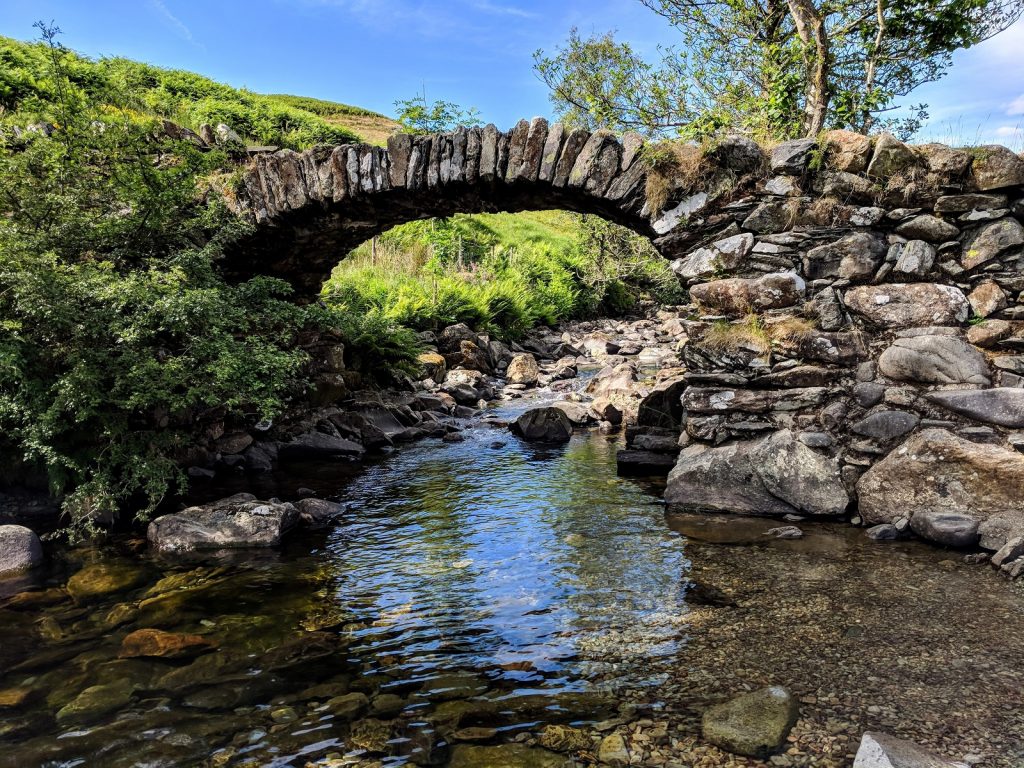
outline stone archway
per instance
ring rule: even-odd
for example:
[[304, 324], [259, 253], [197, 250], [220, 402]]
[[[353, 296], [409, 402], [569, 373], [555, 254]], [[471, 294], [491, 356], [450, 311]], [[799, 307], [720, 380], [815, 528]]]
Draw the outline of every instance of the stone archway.
[[259, 156], [245, 169], [238, 190], [227, 198], [235, 211], [254, 225], [254, 231], [234, 248], [224, 266], [229, 274], [241, 278], [261, 273], [281, 277], [294, 285], [301, 296], [314, 295], [337, 262], [360, 243], [405, 221], [467, 213], [560, 209], [598, 215], [648, 237], [666, 258], [675, 258], [701, 237], [706, 225], [714, 229], [713, 211], [751, 190], [757, 173], [765, 167], [764, 152], [748, 139], [732, 138], [707, 157], [699, 191], [669, 179], [669, 201], [662, 210], [653, 210], [647, 199], [648, 163], [643, 160], [643, 139], [631, 133], [620, 140], [610, 132], [574, 130], [536, 118], [503, 133], [491, 125], [435, 135], [394, 135], [386, 148], [357, 145], [318, 147], [299, 153], [287, 150]]

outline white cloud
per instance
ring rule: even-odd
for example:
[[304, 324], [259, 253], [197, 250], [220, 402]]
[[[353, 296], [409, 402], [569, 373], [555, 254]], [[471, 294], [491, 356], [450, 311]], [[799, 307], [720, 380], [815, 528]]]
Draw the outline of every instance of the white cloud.
[[1024, 115], [1024, 94], [1022, 94], [1008, 104], [1006, 114], [1010, 116]]
[[476, 9], [485, 12], [499, 15], [512, 16], [525, 19], [533, 19], [538, 18], [538, 14], [509, 5], [504, 5], [492, 2], [488, 0], [479, 0], [472, 4]]
[[174, 29], [181, 37], [190, 42], [193, 42], [193, 35], [187, 26], [171, 12], [161, 0], [149, 0], [150, 7], [158, 13], [168, 25]]

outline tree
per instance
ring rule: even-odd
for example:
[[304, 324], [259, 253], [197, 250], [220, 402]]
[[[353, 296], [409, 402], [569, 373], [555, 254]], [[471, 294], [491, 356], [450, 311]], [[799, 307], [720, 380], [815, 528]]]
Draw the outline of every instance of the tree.
[[429, 102], [424, 88], [423, 94], [418, 94], [411, 99], [398, 100], [394, 103], [398, 111], [398, 121], [402, 127], [402, 132], [418, 134], [448, 132], [460, 126], [472, 126], [480, 124], [479, 113], [475, 108], [464, 109], [455, 103], [441, 100]]
[[846, 128], [863, 132], [882, 127], [907, 136], [916, 130], [926, 114], [924, 105], [913, 107], [911, 117], [889, 118], [899, 99], [921, 84], [938, 79], [947, 71], [954, 51], [972, 46], [1006, 29], [1024, 14], [1023, 0], [687, 0], [639, 0], [679, 32], [679, 46], [661, 50], [661, 60], [653, 64], [640, 58], [628, 44], [616, 42], [611, 33], [584, 39], [573, 29], [565, 45], [550, 56], [539, 50], [535, 55], [535, 72], [549, 86], [555, 107], [571, 122], [637, 130], [653, 135], [677, 134], [697, 139], [729, 128], [772, 139], [815, 135], [824, 128]]

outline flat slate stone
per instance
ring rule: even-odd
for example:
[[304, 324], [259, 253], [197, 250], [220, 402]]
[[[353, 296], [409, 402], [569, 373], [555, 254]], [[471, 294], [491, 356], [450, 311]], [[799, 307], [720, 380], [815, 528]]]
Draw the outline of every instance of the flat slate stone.
[[617, 451], [616, 458], [618, 474], [625, 476], [665, 475], [675, 466], [676, 456], [672, 454], [647, 450], [627, 450]]
[[980, 390], [951, 390], [926, 393], [927, 399], [952, 411], [975, 420], [1000, 426], [1015, 428], [1024, 427], [1024, 389], [1002, 387]]

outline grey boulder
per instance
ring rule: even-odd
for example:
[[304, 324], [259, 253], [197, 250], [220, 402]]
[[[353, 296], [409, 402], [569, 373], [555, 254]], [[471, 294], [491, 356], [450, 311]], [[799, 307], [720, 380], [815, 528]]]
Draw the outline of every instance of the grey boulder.
[[529, 410], [521, 415], [510, 427], [513, 432], [528, 441], [552, 443], [563, 443], [569, 441], [573, 432], [573, 425], [566, 413], [561, 409], [554, 407], [543, 407]]
[[179, 553], [204, 550], [256, 547], [270, 547], [279, 545], [284, 535], [299, 522], [299, 511], [290, 503], [257, 501], [251, 494], [238, 494], [210, 504], [188, 508], [181, 512], [160, 517], [149, 523], [147, 537], [154, 551], [165, 553]]
[[883, 352], [878, 361], [879, 372], [892, 379], [930, 384], [967, 384], [986, 385], [990, 384], [989, 369], [984, 354], [968, 342], [949, 335], [922, 335], [905, 338], [897, 338], [890, 347]]
[[0, 530], [0, 576], [26, 571], [40, 564], [43, 558], [43, 553], [40, 541], [37, 535], [31, 529], [18, 525], [1, 525]]
[[796, 439], [790, 430], [783, 430], [759, 441], [745, 441], [714, 448], [697, 446], [683, 450], [668, 478], [665, 497], [669, 512], [715, 511], [754, 515], [784, 515], [788, 514], [837, 515], [844, 511], [849, 501], [837, 464]]
[[979, 537], [979, 521], [967, 515], [933, 510], [927, 510], [915, 514], [911, 519], [911, 529], [919, 536], [929, 541], [952, 547], [969, 547], [977, 544]]

